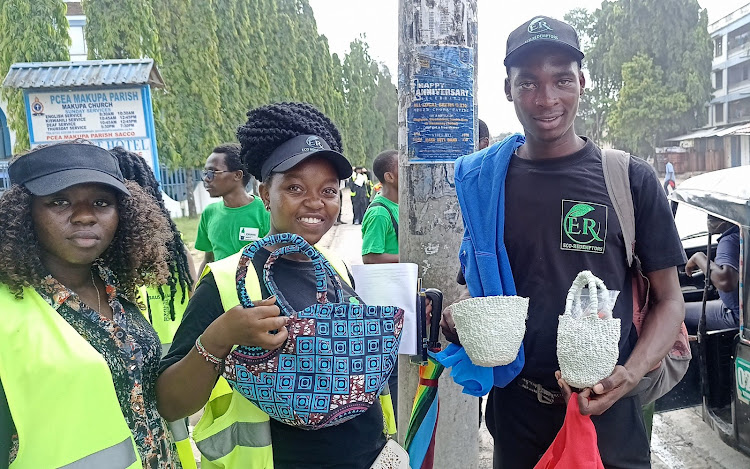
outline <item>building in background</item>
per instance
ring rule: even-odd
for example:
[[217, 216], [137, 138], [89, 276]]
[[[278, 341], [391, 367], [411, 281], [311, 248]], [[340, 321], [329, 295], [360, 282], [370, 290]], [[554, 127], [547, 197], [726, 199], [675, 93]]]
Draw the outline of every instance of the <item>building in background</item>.
[[[659, 160], [663, 161], [667, 154], [672, 154], [676, 173], [690, 174], [750, 164], [750, 2], [726, 16], [710, 24], [707, 28], [712, 40], [713, 56], [711, 75], [711, 81], [714, 91], [708, 109], [708, 125], [701, 129], [697, 129], [685, 135], [677, 136], [670, 139], [677, 146], [660, 149]], [[657, 167], [663, 171], [663, 165], [658, 162]]]
[[70, 61], [79, 61], [87, 59], [87, 48], [85, 38], [85, 32], [86, 18], [83, 12], [80, 1], [73, 1], [65, 0], [67, 7], [67, 11], [66, 15], [69, 25], [69, 34], [71, 39], [70, 56]]

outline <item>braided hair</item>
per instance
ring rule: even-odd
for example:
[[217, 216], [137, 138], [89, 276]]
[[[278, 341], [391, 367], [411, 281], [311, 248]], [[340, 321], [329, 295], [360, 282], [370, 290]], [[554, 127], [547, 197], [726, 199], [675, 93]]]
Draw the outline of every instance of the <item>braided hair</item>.
[[247, 114], [248, 120], [238, 128], [237, 136], [241, 146], [240, 156], [251, 174], [257, 179], [261, 181], [261, 167], [273, 150], [283, 143], [299, 135], [316, 135], [324, 140], [329, 145], [331, 149], [338, 152], [342, 152], [342, 142], [340, 133], [331, 120], [312, 105], [305, 103], [284, 102], [267, 105], [250, 110]]
[[[178, 230], [165, 206], [159, 185], [153, 171], [142, 157], [121, 147], [116, 147], [109, 151], [116, 157], [124, 178], [135, 182], [143, 188], [154, 199], [169, 223], [172, 237], [167, 246], [169, 253], [168, 265], [170, 274], [166, 284], [170, 289], [169, 303], [170, 319], [175, 321], [174, 298], [179, 284], [182, 295], [182, 303], [186, 302], [187, 293], [192, 290], [194, 280], [191, 275], [185, 246]], [[160, 284], [159, 292], [163, 300], [165, 299], [165, 292]]]

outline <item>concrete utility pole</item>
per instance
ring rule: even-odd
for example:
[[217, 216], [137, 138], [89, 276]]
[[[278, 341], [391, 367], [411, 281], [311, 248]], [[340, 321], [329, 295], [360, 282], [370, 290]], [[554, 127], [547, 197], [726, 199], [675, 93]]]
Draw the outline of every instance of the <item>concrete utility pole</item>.
[[[456, 280], [459, 265], [457, 252], [464, 231], [455, 190], [453, 161], [458, 157], [475, 151], [478, 120], [476, 112], [477, 0], [399, 0], [399, 165], [400, 261], [419, 264], [424, 286], [443, 290], [446, 306], [455, 301], [458, 295]], [[478, 399], [461, 393], [461, 388], [454, 383], [446, 370], [439, 381], [440, 406], [435, 452], [435, 469], [474, 469], [478, 467]], [[399, 363], [399, 401], [398, 416], [399, 440], [403, 442], [419, 378], [417, 366], [402, 358]]]

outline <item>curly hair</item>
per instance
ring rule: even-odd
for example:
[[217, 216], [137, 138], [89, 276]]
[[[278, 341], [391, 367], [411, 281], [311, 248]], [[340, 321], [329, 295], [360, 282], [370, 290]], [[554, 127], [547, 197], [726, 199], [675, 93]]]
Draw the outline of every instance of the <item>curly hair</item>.
[[[132, 196], [117, 193], [119, 222], [113, 241], [97, 261], [112, 270], [116, 278], [118, 290], [130, 300], [135, 301], [136, 288], [145, 284], [165, 284], [170, 276], [167, 260], [169, 256], [166, 245], [172, 237], [165, 218], [155, 201], [134, 182], [126, 181], [126, 185]], [[0, 211], [4, 216], [4, 223], [0, 224], [0, 281], [18, 298], [22, 298], [24, 287], [33, 287], [40, 284], [48, 273], [40, 258], [41, 247], [36, 236], [31, 211], [32, 195], [26, 188], [14, 184], [0, 199]]]
[[238, 128], [237, 136], [241, 146], [241, 157], [249, 171], [256, 179], [261, 180], [261, 167], [273, 150], [286, 141], [299, 135], [316, 135], [327, 142], [331, 149], [338, 152], [342, 152], [342, 141], [340, 132], [330, 119], [312, 105], [305, 103], [284, 102], [267, 105], [250, 110], [247, 114], [248, 119], [246, 123]]
[[[170, 293], [168, 301], [171, 320], [175, 320], [174, 300], [178, 285], [181, 290], [183, 303], [187, 300], [188, 294], [192, 289], [194, 281], [190, 272], [190, 266], [185, 245], [182, 241], [182, 237], [165, 206], [160, 188], [153, 171], [148, 165], [145, 159], [140, 156], [121, 147], [116, 147], [109, 151], [116, 157], [124, 178], [135, 182], [147, 193], [154, 198], [171, 231], [171, 238], [167, 244], [167, 248], [169, 252], [168, 264], [170, 275], [166, 284], [169, 288]], [[159, 292], [163, 300], [167, 298], [163, 289], [159, 284]]]

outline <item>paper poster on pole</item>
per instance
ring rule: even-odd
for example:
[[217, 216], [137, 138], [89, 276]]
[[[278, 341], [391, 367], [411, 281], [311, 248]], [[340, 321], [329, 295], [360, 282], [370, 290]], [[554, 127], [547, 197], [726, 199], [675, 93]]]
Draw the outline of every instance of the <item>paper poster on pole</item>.
[[463, 155], [474, 152], [474, 50], [468, 47], [452, 46], [422, 45], [417, 47], [418, 63], [412, 82], [414, 97], [407, 114], [409, 162], [451, 162]]
[[379, 306], [398, 306], [404, 310], [404, 324], [400, 341], [399, 354], [417, 355], [417, 298], [418, 268], [417, 264], [407, 263], [393, 263], [391, 264], [379, 264], [351, 265], [351, 271], [355, 283], [356, 291], [365, 304]]

